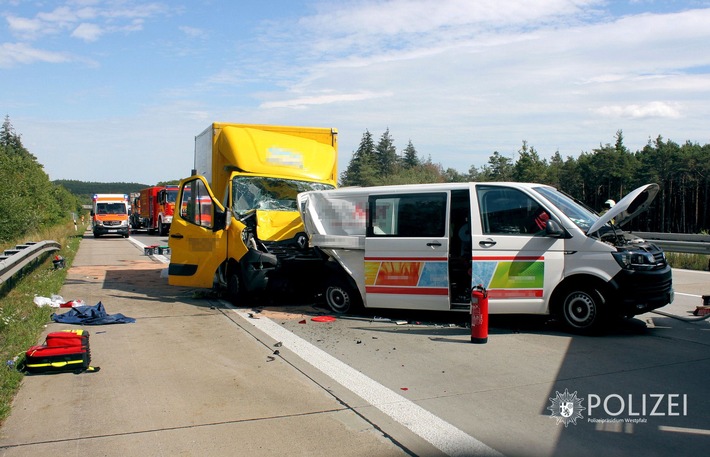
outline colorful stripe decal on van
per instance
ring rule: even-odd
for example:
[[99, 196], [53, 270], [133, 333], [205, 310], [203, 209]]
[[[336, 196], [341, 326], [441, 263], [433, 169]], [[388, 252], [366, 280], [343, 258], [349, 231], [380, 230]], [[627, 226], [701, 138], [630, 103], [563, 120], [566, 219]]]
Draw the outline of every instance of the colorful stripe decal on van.
[[490, 299], [542, 298], [544, 288], [544, 256], [493, 256], [485, 257], [475, 256], [472, 262], [472, 284], [481, 284], [488, 289]]
[[448, 295], [447, 258], [381, 258], [367, 257], [365, 261], [365, 284], [367, 293], [434, 295]]

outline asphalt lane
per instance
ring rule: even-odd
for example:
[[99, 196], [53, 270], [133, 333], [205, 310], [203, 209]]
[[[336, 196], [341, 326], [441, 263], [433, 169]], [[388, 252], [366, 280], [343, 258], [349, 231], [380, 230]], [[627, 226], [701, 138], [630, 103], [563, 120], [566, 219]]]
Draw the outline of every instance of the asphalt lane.
[[[329, 314], [327, 309], [313, 305], [265, 306], [256, 302], [237, 308], [219, 300], [198, 299], [192, 290], [169, 287], [161, 276], [161, 256], [145, 257], [137, 237], [131, 240], [85, 239], [62, 294], [92, 303], [102, 299], [109, 312], [120, 312], [138, 319], [138, 323], [92, 329], [92, 351], [100, 373], [27, 377], [11, 417], [0, 431], [0, 455], [36, 455], [36, 451], [96, 452], [103, 455], [131, 454], [141, 448], [141, 455], [334, 455], [496, 455], [547, 456], [704, 454], [710, 441], [710, 404], [703, 389], [710, 370], [708, 321], [691, 322], [651, 313], [614, 324], [602, 337], [583, 337], [567, 334], [558, 323], [545, 318], [492, 316], [488, 345], [471, 345], [466, 315], [371, 310], [356, 316], [339, 316], [330, 323], [312, 319]], [[662, 310], [688, 319], [710, 280], [709, 273], [676, 271], [676, 301]], [[70, 430], [53, 430], [43, 438], [43, 427], [68, 415], [89, 415]], [[557, 407], [566, 399], [573, 415], [565, 418]]]
[[[710, 325], [707, 320], [699, 321], [691, 314], [710, 285], [709, 273], [676, 271], [679, 292], [674, 303], [662, 309], [678, 318], [651, 313], [614, 323], [603, 335], [592, 337], [570, 335], [554, 320], [524, 316], [492, 316], [488, 345], [471, 345], [469, 330], [451, 316], [396, 311], [364, 313], [360, 316], [341, 317], [329, 324], [314, 324], [309, 318], [325, 311], [316, 307], [288, 310], [264, 307], [260, 313], [329, 354], [491, 448], [506, 455], [560, 456], [637, 455], [656, 456], [705, 454], [710, 440], [710, 405], [705, 386], [710, 370]], [[564, 401], [571, 404], [574, 414], [566, 418], [553, 408]]]
[[[25, 376], [10, 415], [0, 429], [0, 456], [67, 455], [142, 456], [331, 455], [406, 455], [405, 451], [345, 403], [284, 360], [273, 356], [275, 349], [244, 330], [219, 302], [197, 298], [190, 289], [170, 287], [160, 273], [166, 265], [146, 255], [128, 239], [105, 237], [94, 239], [87, 231], [60, 295], [67, 299], [81, 299], [91, 305], [102, 302], [109, 314], [121, 313], [136, 319], [136, 323], [81, 327], [90, 332], [92, 365], [100, 367], [100, 372]], [[47, 326], [47, 332], [78, 327], [53, 322]]]

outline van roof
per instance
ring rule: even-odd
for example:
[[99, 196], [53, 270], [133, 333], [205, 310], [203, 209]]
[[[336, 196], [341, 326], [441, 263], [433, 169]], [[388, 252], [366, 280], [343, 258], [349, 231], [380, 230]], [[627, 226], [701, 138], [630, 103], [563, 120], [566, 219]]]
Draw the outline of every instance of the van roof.
[[403, 193], [415, 191], [435, 191], [465, 189], [475, 185], [500, 186], [522, 188], [545, 187], [552, 187], [546, 184], [534, 183], [508, 182], [456, 182], [452, 183], [438, 183], [416, 184], [393, 185], [362, 187], [341, 187], [336, 189], [317, 192], [326, 192], [330, 194], [340, 194], [344, 195], [357, 194], [362, 194]]

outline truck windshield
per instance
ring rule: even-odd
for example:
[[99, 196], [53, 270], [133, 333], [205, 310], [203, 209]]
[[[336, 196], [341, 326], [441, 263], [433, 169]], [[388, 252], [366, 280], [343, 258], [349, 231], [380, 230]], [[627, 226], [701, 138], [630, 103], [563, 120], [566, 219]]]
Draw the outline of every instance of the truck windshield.
[[551, 202], [564, 213], [582, 230], [586, 233], [599, 216], [575, 201], [570, 197], [554, 188], [541, 186], [533, 189]]
[[233, 210], [236, 215], [243, 215], [252, 210], [289, 211], [297, 211], [297, 203], [296, 199], [297, 193], [316, 190], [329, 190], [335, 188], [327, 184], [295, 180], [274, 178], [237, 176], [233, 178], [232, 192]]

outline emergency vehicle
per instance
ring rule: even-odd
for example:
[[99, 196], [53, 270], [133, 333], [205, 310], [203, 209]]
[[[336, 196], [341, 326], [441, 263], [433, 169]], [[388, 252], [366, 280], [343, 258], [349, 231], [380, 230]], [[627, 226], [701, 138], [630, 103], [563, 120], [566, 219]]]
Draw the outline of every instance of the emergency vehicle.
[[92, 199], [91, 217], [93, 236], [97, 237], [108, 234], [113, 234], [120, 235], [127, 238], [130, 233], [128, 209], [129, 209], [129, 199], [127, 194], [93, 194]]

